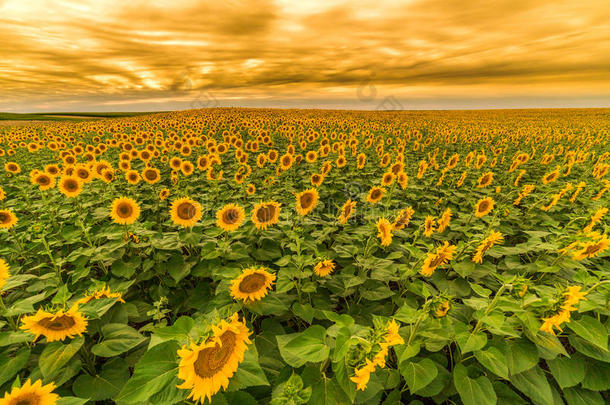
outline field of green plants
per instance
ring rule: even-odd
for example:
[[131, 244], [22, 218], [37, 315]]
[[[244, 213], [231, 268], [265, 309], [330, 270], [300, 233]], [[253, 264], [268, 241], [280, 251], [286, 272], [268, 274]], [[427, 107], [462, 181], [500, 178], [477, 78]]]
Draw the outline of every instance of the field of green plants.
[[102, 403], [156, 405], [209, 403], [224, 405], [279, 404], [467, 404], [601, 405], [610, 402], [610, 258], [610, 111], [602, 109], [387, 112], [218, 108], [74, 122], [48, 122], [0, 128], [0, 405], [72, 405]]

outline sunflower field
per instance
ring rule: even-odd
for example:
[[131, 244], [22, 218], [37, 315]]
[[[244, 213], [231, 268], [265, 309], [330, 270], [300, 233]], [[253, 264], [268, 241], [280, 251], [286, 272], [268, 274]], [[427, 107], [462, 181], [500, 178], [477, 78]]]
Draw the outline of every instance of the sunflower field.
[[46, 122], [0, 128], [0, 405], [159, 404], [371, 404], [602, 404], [610, 402], [610, 237], [610, 111], [601, 109], [413, 112], [298, 110], [217, 108], [78, 122]]

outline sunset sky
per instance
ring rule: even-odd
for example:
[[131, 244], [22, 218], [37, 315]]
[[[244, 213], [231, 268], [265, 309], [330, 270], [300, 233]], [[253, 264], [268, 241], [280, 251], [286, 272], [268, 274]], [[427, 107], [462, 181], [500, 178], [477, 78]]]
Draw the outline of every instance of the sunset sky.
[[608, 0], [503, 0], [467, 1], [463, 0], [351, 1], [312, 0], [208, 1], [180, 0], [157, 1], [93, 0], [0, 0], [0, 111], [134, 111], [182, 109], [221, 106], [247, 106], [375, 109], [563, 107], [610, 106], [610, 9]]

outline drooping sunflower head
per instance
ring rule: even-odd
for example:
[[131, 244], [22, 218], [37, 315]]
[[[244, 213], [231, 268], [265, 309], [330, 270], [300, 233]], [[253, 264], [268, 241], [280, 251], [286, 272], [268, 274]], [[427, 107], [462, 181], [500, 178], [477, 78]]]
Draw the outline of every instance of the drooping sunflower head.
[[250, 332], [245, 323], [239, 321], [236, 313], [230, 318], [230, 322], [223, 320], [212, 328], [213, 334], [199, 345], [192, 343], [189, 349], [185, 346], [177, 352], [181, 360], [179, 364], [178, 378], [185, 381], [178, 388], [191, 390], [189, 397], [196, 401], [203, 401], [207, 398], [211, 403], [211, 397], [222, 388], [226, 389], [231, 378], [244, 358], [244, 354], [251, 342], [248, 337]]
[[174, 201], [171, 206], [170, 210], [171, 218], [174, 224], [186, 227], [192, 227], [202, 218], [202, 209], [199, 203], [187, 197], [183, 197]]
[[18, 219], [16, 215], [10, 210], [6, 209], [2, 209], [1, 211], [0, 209], [0, 229], [9, 229], [16, 225], [18, 221]]
[[30, 378], [20, 387], [13, 387], [10, 393], [6, 392], [3, 398], [0, 398], [0, 404], [5, 405], [55, 405], [60, 396], [51, 392], [56, 388], [54, 383], [43, 385], [41, 380], [37, 380], [32, 384]]
[[107, 298], [116, 298], [117, 302], [125, 303], [122, 297], [122, 294], [118, 292], [112, 292], [108, 286], [105, 286], [100, 289], [98, 289], [88, 294], [87, 294], [76, 302], [78, 304], [85, 304], [91, 301], [96, 300]]
[[282, 205], [274, 201], [267, 201], [256, 204], [252, 212], [252, 221], [254, 222], [257, 229], [265, 229], [269, 226], [275, 224], [279, 222], [279, 213]]
[[6, 261], [2, 259], [0, 259], [0, 292], [6, 283], [6, 281], [10, 276], [10, 267]]
[[370, 189], [368, 194], [367, 197], [367, 201], [374, 204], [380, 201], [385, 193], [385, 188], [375, 186]]
[[356, 201], [352, 201], [351, 199], [348, 199], [344, 205], [342, 206], [341, 211], [339, 218], [339, 223], [343, 224], [347, 223], [348, 220], [352, 214], [356, 205]]
[[76, 305], [67, 311], [60, 310], [55, 313], [46, 312], [40, 309], [35, 315], [26, 316], [22, 318], [22, 324], [20, 328], [25, 330], [30, 333], [34, 334], [36, 339], [41, 335], [46, 337], [48, 342], [59, 340], [63, 340], [66, 338], [72, 338], [77, 335], [82, 335], [86, 330], [88, 321], [78, 310], [78, 306]]
[[494, 200], [490, 197], [485, 197], [487, 198], [480, 199], [475, 206], [475, 211], [474, 215], [479, 218], [484, 216], [488, 214], [493, 210], [494, 206]]
[[308, 189], [296, 195], [296, 207], [298, 214], [304, 216], [308, 214], [313, 211], [316, 206], [318, 202], [319, 196], [317, 189]]
[[406, 208], [401, 210], [397, 215], [395, 219], [393, 225], [392, 223], [393, 230], [400, 230], [402, 229], [409, 224], [414, 212], [413, 208], [409, 207]]
[[245, 213], [244, 209], [240, 206], [236, 204], [227, 204], [221, 209], [216, 213], [217, 219], [217, 226], [228, 232], [237, 230], [245, 220]]
[[268, 272], [263, 266], [259, 268], [249, 268], [244, 270], [241, 275], [232, 281], [231, 294], [235, 299], [243, 300], [244, 302], [253, 301], [257, 301], [266, 296], [276, 278], [274, 274]]
[[118, 224], [125, 225], [133, 224], [138, 218], [140, 214], [140, 208], [138, 204], [133, 199], [125, 197], [121, 197], [114, 200], [111, 207], [110, 217], [112, 218], [114, 222]]
[[67, 197], [72, 198], [77, 196], [81, 193], [83, 189], [82, 184], [78, 177], [72, 176], [62, 176], [59, 181], [58, 186], [59, 191]]
[[332, 260], [326, 259], [328, 260], [323, 260], [317, 263], [315, 267], [314, 268], [314, 273], [319, 276], [321, 277], [325, 277], [332, 273], [337, 265]]

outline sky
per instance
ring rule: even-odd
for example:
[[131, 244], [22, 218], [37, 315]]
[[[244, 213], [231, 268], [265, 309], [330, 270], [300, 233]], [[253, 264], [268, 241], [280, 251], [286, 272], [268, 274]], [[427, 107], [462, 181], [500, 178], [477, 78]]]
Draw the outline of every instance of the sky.
[[305, 108], [390, 109], [449, 109], [559, 107], [610, 107], [610, 8], [607, 0], [371, 0], [229, 0], [211, 1], [179, 0], [0, 0], [0, 112], [103, 111], [152, 111], [227, 106]]

